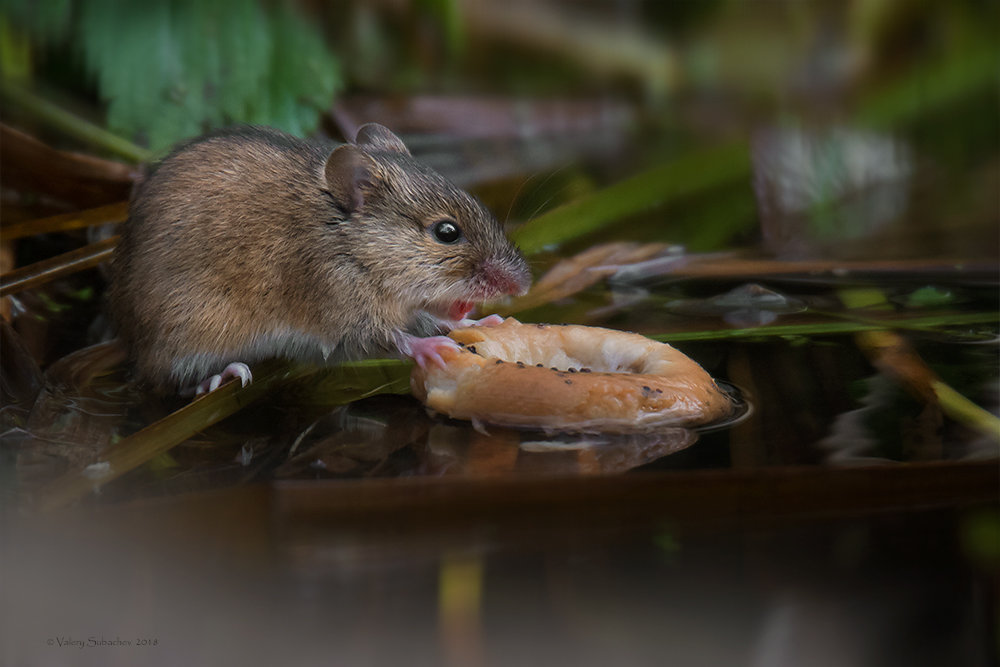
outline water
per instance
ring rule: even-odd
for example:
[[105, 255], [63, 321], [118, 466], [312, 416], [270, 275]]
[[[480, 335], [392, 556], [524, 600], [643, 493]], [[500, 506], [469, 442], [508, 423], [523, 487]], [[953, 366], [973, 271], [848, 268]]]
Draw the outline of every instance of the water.
[[[523, 664], [988, 665], [993, 663], [995, 546], [1000, 542], [995, 440], [953, 421], [872, 365], [851, 334], [761, 336], [676, 343], [715, 376], [734, 384], [749, 404], [740, 419], [698, 432], [677, 430], [644, 437], [567, 436], [472, 425], [429, 415], [412, 397], [385, 394], [334, 407], [270, 398], [213, 426], [168, 453], [82, 498], [83, 508], [64, 516], [21, 518], [10, 525], [9, 567], [18, 571], [4, 625], [28, 641], [13, 656], [25, 664], [42, 664], [54, 655], [44, 640], [153, 639], [159, 648], [132, 646], [118, 653], [153, 665], [224, 659], [266, 665], [287, 657], [357, 664]], [[122, 372], [94, 375], [85, 368], [106, 363], [100, 350], [50, 376], [44, 413], [40, 399], [26, 429], [18, 432], [20, 485], [33, 488], [26, 457], [46, 451], [57, 460], [85, 461], [85, 443], [135, 431], [177, 405], [152, 403], [124, 389]], [[996, 403], [995, 326], [984, 324], [905, 333], [911, 348], [958, 391], [986, 407]], [[885, 286], [901, 314], [995, 308], [990, 289], [940, 282], [923, 305], [911, 285]], [[718, 302], [729, 286], [669, 284], [649, 287], [645, 303]], [[594, 323], [660, 331], [677, 313], [631, 307]], [[724, 325], [727, 308], [684, 315], [689, 330]], [[110, 648], [77, 648], [73, 664], [106, 664]], [[797, 300], [829, 306], [829, 292], [806, 285], [793, 290]], [[564, 307], [610, 301], [606, 287], [594, 286]], [[51, 386], [53, 375], [90, 387], [84, 392]], [[779, 312], [775, 325], [802, 321], [802, 311]], [[50, 595], [63, 601], [55, 612], [36, 608]]]

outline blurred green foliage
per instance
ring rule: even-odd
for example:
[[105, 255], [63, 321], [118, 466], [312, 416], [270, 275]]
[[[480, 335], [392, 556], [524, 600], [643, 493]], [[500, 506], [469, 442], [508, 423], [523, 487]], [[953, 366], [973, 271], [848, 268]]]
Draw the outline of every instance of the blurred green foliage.
[[319, 122], [318, 110], [326, 109], [343, 83], [338, 60], [327, 50], [319, 30], [287, 3], [263, 3], [252, 0], [146, 0], [142, 3], [119, 0], [61, 0], [38, 2], [31, 0], [3, 0], [1, 7], [7, 20], [31, 39], [33, 50], [42, 57], [48, 51], [66, 49], [81, 61], [107, 106], [108, 128], [160, 152], [177, 141], [227, 123], [242, 122], [272, 125], [297, 135], [309, 134]]
[[458, 0], [416, 0], [415, 6], [420, 13], [429, 17], [438, 24], [443, 34], [444, 43], [450, 57], [454, 59], [461, 57], [465, 44], [465, 34]]
[[993, 569], [1000, 566], [1000, 514], [994, 509], [984, 509], [969, 513], [963, 520], [960, 530], [963, 549], [967, 556], [978, 564]]

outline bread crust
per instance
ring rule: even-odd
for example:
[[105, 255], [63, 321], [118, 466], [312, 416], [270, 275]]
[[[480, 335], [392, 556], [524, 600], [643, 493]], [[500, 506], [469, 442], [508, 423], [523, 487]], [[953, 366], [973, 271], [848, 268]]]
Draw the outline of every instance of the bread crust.
[[636, 334], [595, 327], [572, 325], [523, 324], [510, 317], [499, 326], [456, 329], [449, 335], [462, 345], [462, 349], [442, 353], [446, 367], [415, 368], [410, 380], [414, 395], [433, 410], [458, 419], [475, 420], [502, 425], [573, 431], [647, 432], [661, 426], [698, 426], [722, 420], [734, 412], [734, 402], [697, 363], [671, 346]]

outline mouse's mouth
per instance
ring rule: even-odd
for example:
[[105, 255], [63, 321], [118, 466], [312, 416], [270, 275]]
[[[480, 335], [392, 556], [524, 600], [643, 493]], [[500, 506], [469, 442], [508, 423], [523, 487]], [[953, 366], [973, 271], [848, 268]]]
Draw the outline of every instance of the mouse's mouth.
[[476, 302], [469, 300], [457, 300], [453, 301], [444, 301], [432, 304], [425, 308], [427, 311], [436, 316], [451, 321], [458, 321], [467, 317], [474, 308]]
[[456, 301], [447, 306], [446, 315], [449, 320], [456, 321], [464, 319], [473, 309], [475, 305], [473, 301]]

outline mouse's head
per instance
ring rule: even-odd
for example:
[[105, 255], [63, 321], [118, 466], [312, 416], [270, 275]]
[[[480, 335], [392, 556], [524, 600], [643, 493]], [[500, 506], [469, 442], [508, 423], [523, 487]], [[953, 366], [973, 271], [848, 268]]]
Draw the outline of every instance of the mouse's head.
[[504, 235], [501, 225], [481, 203], [436, 172], [417, 162], [397, 136], [381, 125], [367, 124], [359, 130], [355, 144], [343, 145], [334, 150], [326, 161], [325, 174], [329, 195], [343, 214], [342, 232], [351, 236], [360, 260], [374, 272], [383, 272], [374, 278], [399, 291], [395, 295], [416, 307], [426, 308], [442, 316], [465, 315], [473, 303], [526, 292], [530, 284], [530, 272], [522, 254]]

